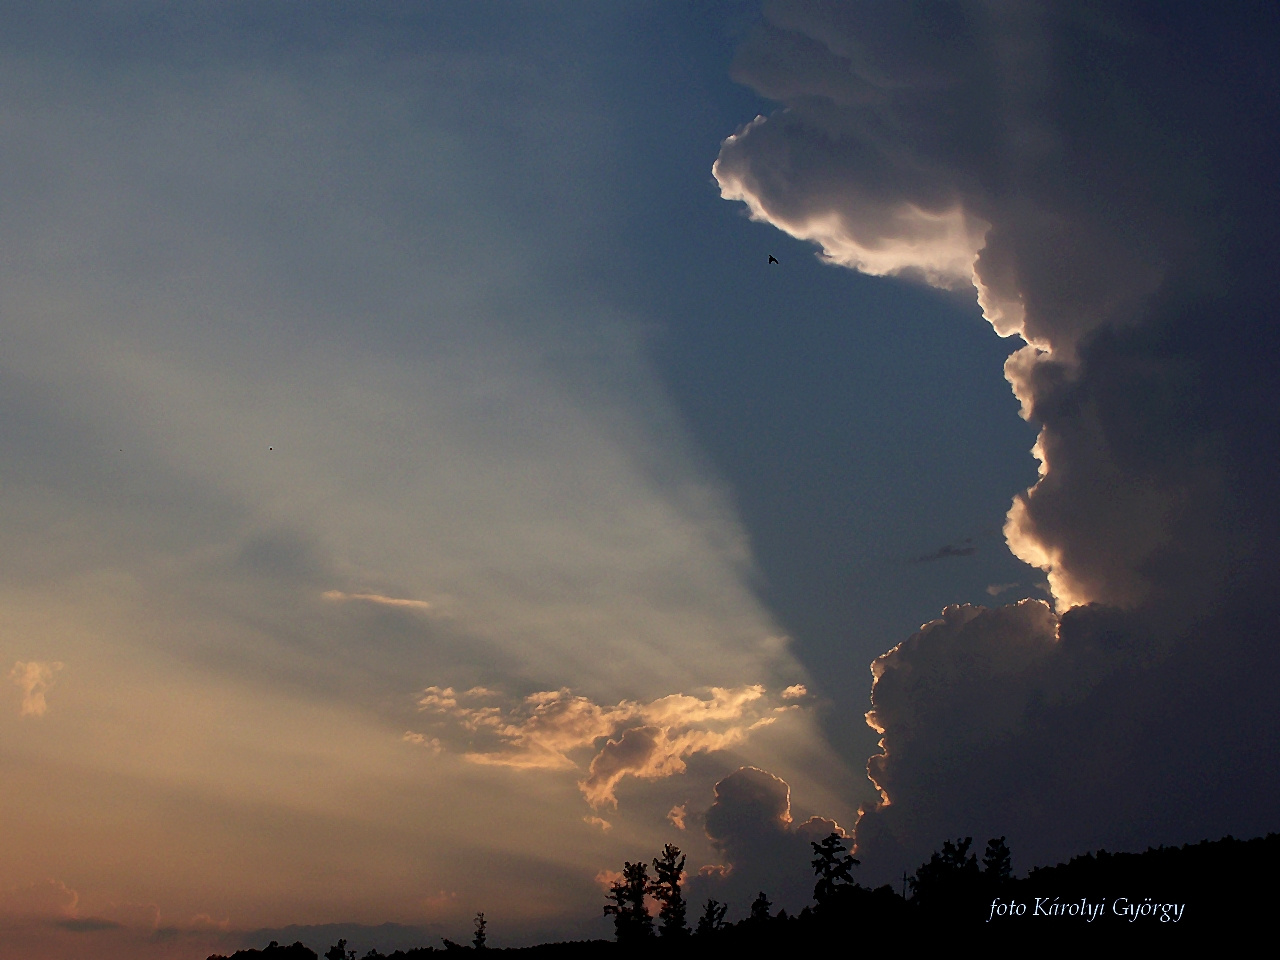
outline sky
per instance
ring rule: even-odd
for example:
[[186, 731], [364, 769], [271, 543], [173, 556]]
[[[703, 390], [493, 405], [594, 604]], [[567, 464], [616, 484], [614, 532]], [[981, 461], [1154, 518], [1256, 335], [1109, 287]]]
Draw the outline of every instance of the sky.
[[1138, 4], [522, 3], [118, 3], [6, 5], [0, 78], [0, 667], [9, 677], [1, 712], [0, 956], [197, 958], [274, 939], [381, 949], [470, 939], [470, 917], [484, 910], [494, 946], [611, 934], [600, 907], [612, 873], [674, 841], [689, 853], [689, 896], [727, 900], [733, 920], [761, 887], [789, 910], [808, 902], [810, 841], [838, 829], [856, 842], [863, 882], [891, 881], [953, 836], [1008, 836], [1017, 871], [1082, 852], [1264, 833], [1277, 827], [1276, 480], [1277, 97], [1273, 12], [1192, 12]]

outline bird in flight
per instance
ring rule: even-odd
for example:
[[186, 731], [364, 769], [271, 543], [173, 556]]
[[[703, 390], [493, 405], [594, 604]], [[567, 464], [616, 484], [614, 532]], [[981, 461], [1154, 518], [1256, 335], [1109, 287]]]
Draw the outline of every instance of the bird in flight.
[[768, 262], [770, 264], [779, 264], [777, 258], [770, 254]]

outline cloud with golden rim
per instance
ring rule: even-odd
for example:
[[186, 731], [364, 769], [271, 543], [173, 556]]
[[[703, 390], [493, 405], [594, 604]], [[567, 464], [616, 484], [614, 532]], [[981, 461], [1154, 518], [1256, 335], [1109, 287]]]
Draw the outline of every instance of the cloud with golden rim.
[[[744, 742], [752, 731], [774, 722], [773, 704], [762, 685], [755, 684], [732, 688], [713, 687], [702, 697], [679, 693], [646, 702], [624, 700], [615, 705], [601, 705], [568, 689], [536, 692], [513, 704], [493, 704], [494, 691], [477, 687], [460, 693], [451, 687], [426, 687], [418, 701], [419, 710], [439, 724], [471, 735], [463, 755], [469, 762], [522, 769], [579, 770], [587, 750], [594, 750], [578, 788], [593, 808], [617, 806], [616, 787], [623, 778], [660, 779], [684, 772], [689, 756], [728, 749]], [[449, 733], [441, 731], [437, 739], [447, 743]]]
[[[774, 0], [736, 57], [734, 77], [782, 106], [745, 124], [724, 141], [714, 171], [724, 197], [743, 202], [751, 216], [819, 245], [822, 258], [871, 274], [912, 276], [939, 286], [969, 286], [996, 333], [1024, 340], [1003, 366], [1024, 418], [1037, 424], [1038, 480], [1013, 500], [1002, 529], [1011, 554], [1042, 571], [1052, 605], [1029, 599], [993, 610], [957, 604], [873, 663], [873, 704], [866, 720], [883, 738], [868, 770], [883, 799], [863, 812], [856, 829], [859, 854], [881, 882], [921, 863], [946, 835], [1003, 836], [1026, 862], [1052, 862], [1093, 847], [1188, 842], [1215, 835], [1265, 833], [1280, 817], [1276, 706], [1280, 510], [1273, 467], [1280, 452], [1275, 278], [1280, 272], [1280, 195], [1270, 188], [1280, 148], [1276, 127], [1255, 120], [1275, 113], [1274, 83], [1265, 78], [1278, 38], [1276, 21], [1242, 5], [1206, 17], [1170, 4], [1157, 11], [1120, 0], [1102, 6], [1047, 0], [1002, 6], [967, 1], [925, 6], [856, 0], [835, 4]], [[920, 560], [956, 557], [970, 548], [954, 543]], [[1204, 49], [1232, 50], [1231, 58], [1196, 57]], [[991, 584], [992, 597], [1017, 585]]]

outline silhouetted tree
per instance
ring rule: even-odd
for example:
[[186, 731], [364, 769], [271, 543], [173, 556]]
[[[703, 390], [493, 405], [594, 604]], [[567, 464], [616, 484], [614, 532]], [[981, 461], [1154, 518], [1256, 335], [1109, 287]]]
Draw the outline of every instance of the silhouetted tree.
[[483, 912], [478, 912], [474, 920], [475, 933], [472, 943], [476, 950], [482, 950], [486, 948], [487, 933], [486, 935], [487, 922]]
[[677, 846], [668, 843], [664, 847], [662, 856], [652, 861], [656, 878], [649, 884], [648, 891], [661, 905], [659, 915], [661, 923], [659, 932], [664, 937], [686, 936], [689, 932], [686, 919], [686, 904], [681, 891], [681, 881], [686, 859]]
[[653, 935], [653, 922], [645, 902], [645, 896], [650, 884], [646, 864], [642, 862], [635, 863], [625, 862], [622, 878], [611, 885], [608, 903], [604, 907], [604, 914], [614, 916], [616, 937], [619, 943], [633, 943], [645, 940]]
[[346, 948], [347, 941], [340, 938], [335, 945], [331, 946], [325, 955], [325, 960], [355, 960], [356, 954], [354, 949], [347, 951]]
[[757, 897], [753, 902], [750, 909], [750, 919], [759, 921], [771, 919], [771, 903], [764, 892], [760, 891]]
[[814, 899], [819, 907], [831, 901], [842, 887], [849, 886], [854, 883], [851, 873], [853, 867], [859, 864], [858, 860], [848, 853], [840, 833], [833, 832], [820, 842], [811, 841], [811, 846], [816, 856], [811, 862], [818, 879], [814, 889]]
[[1011, 853], [1006, 843], [1006, 837], [1002, 837], [989, 839], [983, 859], [983, 876], [993, 885], [1003, 885], [1012, 878]]
[[710, 898], [705, 903], [703, 913], [699, 919], [695, 933], [700, 936], [705, 936], [716, 932], [723, 928], [728, 906]]
[[933, 853], [928, 863], [921, 865], [909, 882], [913, 893], [912, 900], [919, 907], [936, 916], [962, 915], [971, 905], [970, 901], [979, 891], [981, 876], [975, 855], [969, 852], [973, 837], [945, 841], [941, 850]]

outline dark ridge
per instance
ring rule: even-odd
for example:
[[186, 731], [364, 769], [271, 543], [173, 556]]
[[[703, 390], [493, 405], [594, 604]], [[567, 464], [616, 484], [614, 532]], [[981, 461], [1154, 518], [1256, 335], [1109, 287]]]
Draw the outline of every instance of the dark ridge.
[[[372, 949], [358, 960], [423, 960], [430, 955], [483, 952], [561, 958], [653, 956], [700, 957], [768, 951], [846, 950], [855, 932], [860, 946], [900, 949], [906, 945], [954, 943], [957, 932], [980, 936], [986, 941], [1028, 945], [1110, 945], [1121, 939], [1133, 943], [1222, 936], [1229, 918], [1230, 935], [1270, 926], [1273, 885], [1266, 881], [1280, 864], [1280, 833], [1247, 840], [1227, 838], [1133, 853], [1090, 852], [1054, 866], [1033, 868], [1024, 879], [1010, 875], [1011, 856], [1003, 837], [990, 840], [980, 861], [969, 837], [947, 842], [905, 882], [907, 897], [886, 885], [872, 890], [851, 879], [857, 862], [845, 852], [838, 834], [814, 845], [815, 903], [794, 916], [772, 912], [763, 891], [749, 917], [736, 923], [723, 923], [723, 906], [710, 900], [696, 931], [670, 922], [657, 933], [625, 912], [627, 884], [621, 879], [610, 904], [624, 942], [599, 940], [552, 943], [516, 948], [480, 948], [452, 943], [384, 954]], [[299, 943], [283, 947], [274, 942], [262, 950], [240, 950], [230, 957], [212, 956], [208, 960], [319, 960], [316, 953]], [[354, 960], [341, 940], [324, 955], [326, 960]], [[630, 863], [638, 892], [644, 871]], [[664, 853], [674, 864], [680, 851], [669, 844]], [[679, 886], [666, 890], [667, 902], [680, 897]]]

